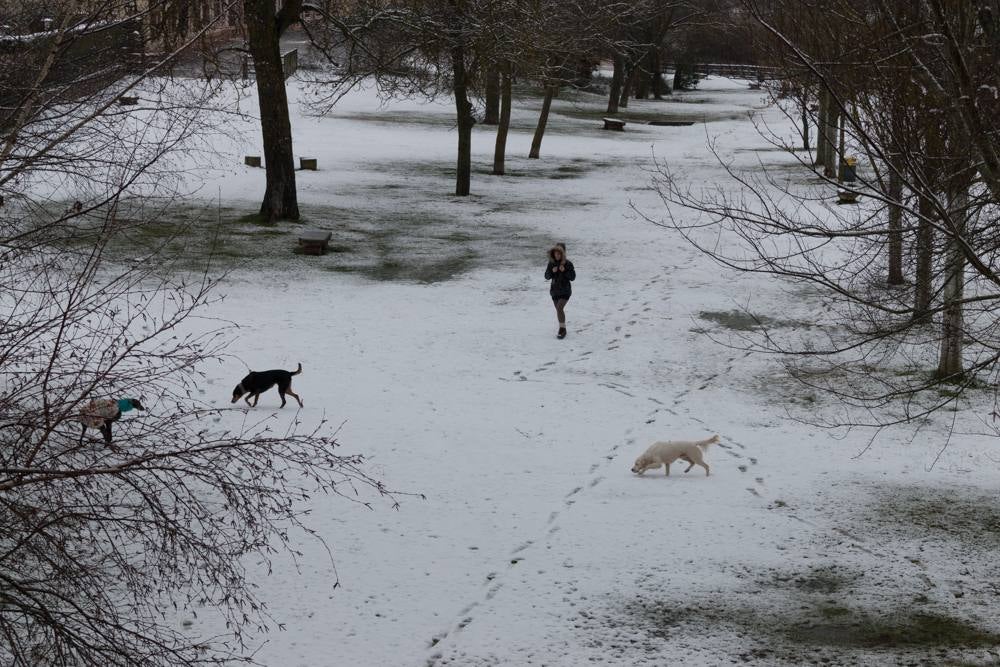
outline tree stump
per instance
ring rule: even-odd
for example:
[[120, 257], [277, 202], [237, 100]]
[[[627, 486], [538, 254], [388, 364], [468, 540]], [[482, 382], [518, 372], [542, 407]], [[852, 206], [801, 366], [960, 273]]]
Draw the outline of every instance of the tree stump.
[[606, 130], [619, 131], [623, 132], [626, 124], [626, 121], [620, 119], [610, 118], [606, 118], [608, 117], [602, 119], [604, 123], [603, 129]]
[[256, 168], [260, 168], [262, 165], [262, 161], [260, 156], [249, 156], [249, 155], [244, 158], [245, 165], [251, 167]]
[[300, 160], [300, 170], [309, 170], [316, 171], [318, 168], [318, 162], [317, 158], [306, 157], [302, 157]]

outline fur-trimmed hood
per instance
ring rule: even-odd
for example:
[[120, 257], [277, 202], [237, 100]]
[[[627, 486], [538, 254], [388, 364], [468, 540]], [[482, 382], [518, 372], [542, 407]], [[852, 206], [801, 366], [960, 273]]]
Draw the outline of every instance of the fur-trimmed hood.
[[554, 255], [555, 251], [559, 250], [562, 254], [562, 262], [569, 261], [566, 253], [565, 244], [561, 243], [557, 243], [550, 248], [548, 252], [548, 258], [550, 261], [555, 262]]

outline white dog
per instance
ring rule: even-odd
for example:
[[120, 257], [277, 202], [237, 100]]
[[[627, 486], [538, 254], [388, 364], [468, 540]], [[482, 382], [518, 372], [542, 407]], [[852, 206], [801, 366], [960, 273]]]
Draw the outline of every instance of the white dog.
[[631, 470], [632, 472], [640, 475], [648, 470], [657, 468], [661, 465], [665, 466], [666, 475], [670, 475], [670, 464], [679, 458], [690, 464], [684, 472], [688, 472], [697, 464], [706, 470], [706, 476], [710, 474], [709, 465], [704, 462], [703, 451], [710, 445], [719, 442], [719, 436], [715, 435], [708, 439], [700, 441], [675, 441], [657, 442], [653, 444], [641, 455], [637, 458]]

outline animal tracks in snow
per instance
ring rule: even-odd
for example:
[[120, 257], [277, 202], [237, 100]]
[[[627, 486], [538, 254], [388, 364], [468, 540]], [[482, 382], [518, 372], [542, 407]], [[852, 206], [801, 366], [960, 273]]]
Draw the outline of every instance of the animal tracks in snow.
[[[492, 600], [503, 587], [503, 571], [493, 570], [486, 575], [484, 584], [486, 589], [481, 600], [470, 603], [456, 615], [457, 620], [449, 631], [436, 635], [431, 639], [428, 648], [436, 651], [426, 660], [429, 666], [435, 665], [444, 655], [439, 649], [440, 642], [458, 633], [474, 621], [473, 611], [483, 602]], [[586, 489], [594, 489], [606, 478], [602, 475], [594, 474], [616, 458], [622, 444], [614, 444], [603, 456], [604, 462], [595, 462], [588, 467], [590, 478], [585, 485], [575, 485], [564, 497], [561, 510], [552, 510], [548, 516], [543, 541], [552, 538], [561, 531], [558, 521], [563, 511], [568, 511]], [[530, 551], [539, 541], [534, 539], [528, 539], [521, 543], [507, 554], [508, 570], [527, 558]], [[623, 442], [628, 445], [635, 444], [636, 438], [631, 435], [634, 429], [628, 428], [624, 434]]]
[[510, 552], [512, 556], [517, 554], [529, 548], [534, 544], [534, 540], [528, 540], [523, 543]]
[[[611, 364], [615, 371], [619, 370], [618, 355], [607, 354], [631, 345], [632, 340], [648, 333], [653, 324], [659, 323], [671, 298], [669, 286], [662, 275], [656, 275], [634, 290], [620, 303], [577, 330], [591, 332], [580, 341], [592, 340], [593, 348], [578, 351], [572, 346], [560, 348], [566, 355], [543, 363], [534, 360], [531, 371], [515, 370], [504, 381], [552, 382], [561, 372], [583, 373], [592, 368], [600, 368], [600, 363]], [[522, 561], [530, 560], [533, 553], [557, 539], [562, 528], [560, 518], [590, 494], [599, 493], [608, 476], [601, 473], [619, 459], [622, 447], [632, 448], [636, 441], [633, 428], [628, 428], [618, 442], [610, 446], [585, 468], [585, 478], [575, 480], [548, 515], [538, 534], [520, 542], [510, 552], [497, 554], [497, 561], [504, 559], [506, 563], [489, 571], [485, 576], [480, 598], [457, 613], [448, 632], [436, 636], [430, 643], [435, 652], [427, 663], [432, 665], [442, 658], [440, 643], [459, 632], [475, 620], [477, 610], [501, 592], [510, 570], [523, 567]], [[661, 416], [687, 413], [686, 400], [694, 392], [710, 389], [717, 380], [732, 371], [737, 357], [730, 357], [706, 375], [684, 378], [676, 385], [677, 393], [651, 396], [637, 390], [639, 383], [617, 373], [593, 376], [590, 382], [630, 399], [652, 403], [644, 419], [646, 425], [654, 424]], [[719, 447], [730, 457], [738, 460], [740, 473], [746, 473], [758, 461], [741, 453], [746, 448], [743, 444], [727, 439]], [[757, 476], [753, 485], [747, 486], [747, 491], [760, 498], [764, 497], [764, 477]], [[574, 366], [567, 371], [566, 363], [588, 362], [586, 366]], [[606, 326], [605, 338], [596, 338]], [[699, 422], [694, 415], [685, 416]]]

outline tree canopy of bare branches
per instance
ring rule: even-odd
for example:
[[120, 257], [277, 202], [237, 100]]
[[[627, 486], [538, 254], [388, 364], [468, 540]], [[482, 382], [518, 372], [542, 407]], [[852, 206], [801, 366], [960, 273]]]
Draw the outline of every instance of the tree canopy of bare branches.
[[[827, 336], [798, 342], [770, 331], [755, 343], [763, 350], [790, 354], [796, 375], [866, 412], [861, 422], [874, 426], [910, 421], [953, 402], [966, 389], [992, 380], [1000, 352], [997, 303], [1000, 278], [996, 267], [998, 198], [995, 159], [1000, 146], [996, 12], [989, 2], [942, 1], [858, 3], [852, 0], [794, 3], [778, 0], [744, 0], [742, 9], [759, 54], [781, 74], [772, 88], [777, 103], [799, 127], [805, 150], [797, 150], [784, 129], [761, 127], [763, 137], [796, 156], [802, 170], [822, 169], [812, 185], [801, 186], [774, 172], [730, 169], [731, 185], [694, 189], [662, 165], [661, 193], [665, 201], [698, 213], [694, 221], [674, 215], [671, 223], [717, 261], [742, 271], [761, 272], [817, 287], [835, 316]], [[725, 249], [700, 243], [696, 229], [706, 223], [739, 242]], [[856, 155], [860, 165], [858, 181], [843, 182], [845, 158]], [[835, 205], [838, 197], [862, 196], [861, 207]], [[814, 154], [807, 139], [810, 126], [817, 126], [818, 144]], [[945, 384], [948, 391], [926, 392]]]
[[[269, 625], [267, 611], [255, 597], [243, 561], [251, 553], [265, 560], [288, 546], [292, 531], [302, 530], [302, 504], [314, 494], [339, 494], [364, 503], [363, 486], [377, 498], [385, 489], [365, 472], [360, 456], [339, 454], [335, 428], [323, 423], [280, 425], [271, 417], [235, 419], [196, 397], [208, 363], [220, 360], [228, 342], [228, 324], [203, 318], [216, 282], [209, 269], [199, 273], [172, 271], [160, 249], [134, 254], [126, 263], [106, 259], [113, 241], [156, 221], [155, 210], [173, 202], [190, 148], [204, 132], [218, 133], [205, 109], [215, 91], [204, 82], [154, 77], [176, 50], [151, 63], [106, 58], [107, 36], [141, 18], [124, 3], [101, 3], [87, 14], [61, 13], [43, 34], [19, 34], [4, 44], [1, 72], [0, 225], [0, 663], [15, 665], [215, 665], [246, 659], [252, 652], [251, 637]], [[81, 417], [91, 399], [139, 398], [146, 410], [119, 422], [110, 445], [82, 430]], [[180, 618], [199, 613], [220, 616], [220, 636], [196, 637], [182, 629]], [[126, 107], [118, 101], [125, 95], [138, 99]]]

